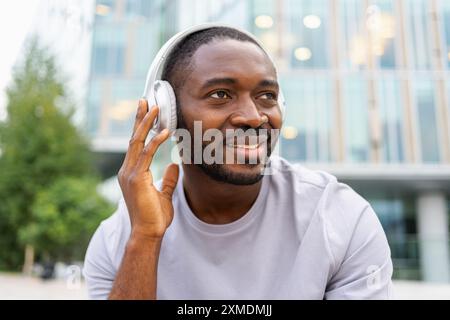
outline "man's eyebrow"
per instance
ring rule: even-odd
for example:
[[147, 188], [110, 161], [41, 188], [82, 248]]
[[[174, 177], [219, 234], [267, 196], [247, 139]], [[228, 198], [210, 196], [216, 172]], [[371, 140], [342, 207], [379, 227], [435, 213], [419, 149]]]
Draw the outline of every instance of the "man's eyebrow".
[[[231, 78], [211, 78], [213, 79], [209, 79], [202, 85], [202, 89], [204, 89], [212, 86], [224, 84], [228, 85], [232, 85], [238, 83], [237, 79]], [[263, 79], [265, 80], [261, 80], [258, 84], [258, 87], [265, 87], [272, 86], [278, 88], [279, 86], [278, 82], [275, 80], [267, 79]]]
[[278, 82], [276, 80], [265, 79], [261, 81], [260, 81], [258, 85], [258, 87], [263, 87], [272, 86], [278, 88], [279, 86]]
[[202, 89], [217, 85], [224, 84], [230, 85], [238, 83], [237, 82], [237, 80], [232, 78], [210, 78], [212, 79], [209, 79], [202, 85]]

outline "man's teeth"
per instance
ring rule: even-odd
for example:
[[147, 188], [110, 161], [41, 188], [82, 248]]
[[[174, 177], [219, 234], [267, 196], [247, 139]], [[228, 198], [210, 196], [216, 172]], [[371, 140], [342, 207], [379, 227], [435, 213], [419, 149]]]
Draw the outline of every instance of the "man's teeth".
[[227, 146], [233, 148], [237, 148], [252, 149], [256, 149], [260, 146], [256, 144], [257, 145], [242, 145], [228, 144]]

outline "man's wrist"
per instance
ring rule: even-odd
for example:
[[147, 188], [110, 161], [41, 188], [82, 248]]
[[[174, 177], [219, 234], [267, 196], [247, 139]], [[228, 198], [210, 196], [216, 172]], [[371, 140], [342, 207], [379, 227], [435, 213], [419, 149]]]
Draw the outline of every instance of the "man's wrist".
[[155, 248], [158, 249], [160, 248], [162, 240], [162, 236], [154, 236], [146, 234], [141, 233], [133, 230], [127, 243], [127, 250], [130, 250], [134, 252], [143, 250], [145, 251], [149, 251], [147, 250], [153, 251]]

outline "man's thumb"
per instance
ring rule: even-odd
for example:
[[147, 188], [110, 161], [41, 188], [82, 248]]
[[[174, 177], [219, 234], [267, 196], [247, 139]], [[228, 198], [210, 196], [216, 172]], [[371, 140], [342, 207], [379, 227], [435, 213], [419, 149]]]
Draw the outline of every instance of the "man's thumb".
[[161, 191], [164, 195], [170, 199], [171, 199], [178, 180], [179, 172], [179, 168], [177, 164], [173, 163], [170, 163], [166, 168], [163, 176], [162, 187]]

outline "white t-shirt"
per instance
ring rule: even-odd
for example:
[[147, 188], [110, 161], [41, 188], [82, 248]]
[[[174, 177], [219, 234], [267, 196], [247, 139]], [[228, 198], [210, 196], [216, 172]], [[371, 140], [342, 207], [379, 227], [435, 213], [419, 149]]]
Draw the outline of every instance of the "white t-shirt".
[[[157, 299], [384, 299], [392, 297], [392, 265], [389, 248], [382, 226], [368, 202], [346, 185], [338, 182], [335, 177], [320, 171], [311, 171], [299, 165], [292, 165], [280, 158], [274, 157], [271, 162], [272, 174], [264, 176], [260, 193], [250, 210], [241, 218], [231, 223], [220, 225], [208, 224], [198, 219], [187, 204], [182, 184], [182, 170], [173, 196], [174, 218], [162, 241], [157, 274]], [[125, 203], [122, 198], [116, 212], [109, 218], [103, 221], [92, 238], [86, 254], [84, 272], [90, 297], [94, 299], [107, 299], [121, 262], [130, 232], [130, 221]]]

